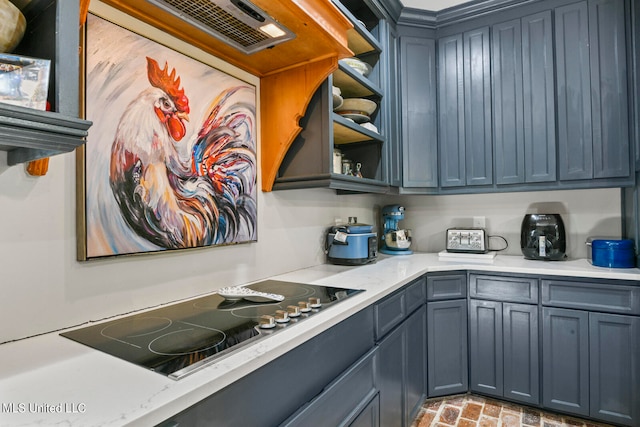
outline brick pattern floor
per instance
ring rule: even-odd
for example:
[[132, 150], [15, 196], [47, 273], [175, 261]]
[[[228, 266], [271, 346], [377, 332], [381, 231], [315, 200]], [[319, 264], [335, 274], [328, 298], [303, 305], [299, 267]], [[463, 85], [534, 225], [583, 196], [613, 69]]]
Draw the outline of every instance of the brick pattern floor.
[[458, 395], [441, 398], [427, 399], [423, 405], [412, 427], [533, 427], [604, 427], [609, 425], [580, 419], [573, 417], [542, 411], [538, 409], [495, 400], [475, 395]]

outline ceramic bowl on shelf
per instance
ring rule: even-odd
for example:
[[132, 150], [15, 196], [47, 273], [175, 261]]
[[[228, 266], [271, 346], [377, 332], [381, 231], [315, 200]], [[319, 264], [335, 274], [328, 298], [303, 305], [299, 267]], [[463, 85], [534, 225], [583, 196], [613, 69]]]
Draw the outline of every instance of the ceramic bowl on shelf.
[[339, 111], [349, 111], [356, 112], [360, 114], [364, 114], [370, 116], [374, 113], [377, 107], [376, 102], [363, 98], [348, 98], [344, 100], [343, 105], [339, 109]]
[[364, 123], [369, 122], [371, 114], [377, 109], [377, 104], [373, 101], [362, 98], [348, 98], [343, 101], [342, 106], [336, 109], [337, 113], [344, 117], [352, 120], [357, 123]]
[[365, 62], [355, 57], [347, 58], [340, 60], [345, 64], [353, 69], [357, 72], [364, 76], [368, 76], [372, 70], [371, 66]]
[[26, 21], [24, 16], [20, 10], [8, 0], [0, 0], [0, 52], [4, 53], [11, 52], [19, 43], [22, 39], [26, 28]]

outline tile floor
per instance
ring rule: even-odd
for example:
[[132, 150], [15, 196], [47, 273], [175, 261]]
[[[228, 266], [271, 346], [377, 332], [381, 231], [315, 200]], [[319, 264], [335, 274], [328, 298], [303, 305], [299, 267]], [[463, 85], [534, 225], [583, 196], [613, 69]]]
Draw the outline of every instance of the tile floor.
[[468, 394], [429, 399], [425, 401], [412, 427], [521, 427], [601, 427], [608, 426], [607, 424], [597, 423], [568, 416], [542, 411], [538, 409], [495, 400], [475, 395]]

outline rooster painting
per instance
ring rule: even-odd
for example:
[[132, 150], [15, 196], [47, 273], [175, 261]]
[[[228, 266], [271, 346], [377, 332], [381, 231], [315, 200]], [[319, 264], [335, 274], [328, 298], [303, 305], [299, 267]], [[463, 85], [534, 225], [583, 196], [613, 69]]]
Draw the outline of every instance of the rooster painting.
[[[133, 49], [129, 42], [134, 39], [137, 45], [154, 47], [148, 55], [138, 56], [130, 52], [119, 62], [122, 55], [115, 47], [111, 55], [105, 55], [104, 42], [95, 51], [101, 57], [93, 63], [89, 60], [88, 87], [94, 83], [89, 80], [93, 74], [97, 79], [92, 91], [105, 97], [102, 107], [94, 109], [94, 126], [104, 120], [104, 112], [116, 107], [121, 113], [116, 122], [102, 125], [110, 129], [108, 133], [100, 132], [95, 152], [87, 154], [87, 252], [90, 257], [129, 253], [198, 247], [255, 240], [257, 215], [256, 202], [255, 88], [225, 74], [174, 52], [118, 27], [126, 39], [118, 44]], [[127, 68], [145, 79], [137, 78], [135, 91], [130, 76], [121, 74]], [[93, 26], [114, 26], [91, 16], [89, 32]], [[189, 68], [179, 69], [170, 62], [189, 63]], [[197, 88], [195, 92], [188, 92], [187, 83]], [[91, 161], [98, 167], [100, 173], [94, 172]], [[181, 72], [194, 79], [188, 81]], [[90, 132], [87, 151], [92, 142]]]

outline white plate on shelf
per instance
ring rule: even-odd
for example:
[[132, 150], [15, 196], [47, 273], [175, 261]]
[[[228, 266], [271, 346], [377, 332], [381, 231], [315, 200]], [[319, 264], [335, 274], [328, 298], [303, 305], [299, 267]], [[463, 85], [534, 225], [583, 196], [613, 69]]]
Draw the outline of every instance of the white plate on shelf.
[[366, 122], [361, 124], [362, 127], [376, 133], [379, 133], [377, 128], [375, 125], [370, 122]]

